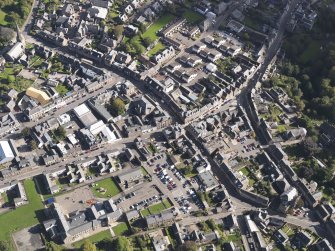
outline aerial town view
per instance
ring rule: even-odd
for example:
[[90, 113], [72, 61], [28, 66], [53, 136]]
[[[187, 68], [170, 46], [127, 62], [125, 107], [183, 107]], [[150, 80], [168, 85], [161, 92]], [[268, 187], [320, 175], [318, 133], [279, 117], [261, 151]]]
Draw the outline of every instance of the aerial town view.
[[0, 251], [226, 251], [301, 250], [334, 251], [335, 243], [335, 0], [0, 0]]

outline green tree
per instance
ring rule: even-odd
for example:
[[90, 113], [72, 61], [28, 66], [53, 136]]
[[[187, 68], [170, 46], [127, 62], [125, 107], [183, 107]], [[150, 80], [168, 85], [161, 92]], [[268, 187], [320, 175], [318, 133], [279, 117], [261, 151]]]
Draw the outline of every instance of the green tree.
[[94, 244], [88, 240], [85, 240], [85, 241], [82, 246], [81, 249], [83, 251], [95, 251], [97, 250], [95, 244]]
[[197, 251], [197, 246], [195, 242], [191, 241], [185, 241], [184, 243], [176, 248], [177, 251]]
[[59, 126], [54, 132], [55, 136], [60, 140], [64, 140], [66, 136], [66, 131], [64, 127], [63, 126]]
[[7, 251], [11, 250], [9, 242], [4, 240], [0, 240], [0, 250], [3, 251]]
[[115, 25], [113, 32], [117, 39], [119, 39], [122, 35], [124, 31], [124, 29], [123, 25], [117, 25], [116, 27]]
[[146, 26], [142, 23], [139, 24], [139, 29], [141, 33], [144, 33], [146, 30]]
[[107, 108], [112, 115], [115, 116], [123, 115], [125, 112], [125, 104], [121, 98], [117, 97], [118, 98], [112, 98], [107, 106]]
[[26, 127], [24, 128], [23, 128], [21, 132], [24, 137], [30, 136], [30, 128]]
[[37, 149], [37, 144], [35, 140], [31, 140], [29, 143], [30, 148], [33, 150]]
[[133, 249], [129, 241], [126, 237], [123, 236], [119, 236], [119, 237], [113, 240], [112, 243], [112, 250], [123, 251], [132, 251]]
[[[48, 242], [50, 241], [46, 241], [45, 244], [45, 250], [48, 251], [62, 251], [63, 249], [63, 247], [59, 245], [52, 241]], [[44, 240], [45, 242], [45, 239]]]
[[145, 46], [147, 47], [151, 45], [154, 41], [151, 37], [145, 37], [143, 40]]
[[206, 222], [209, 228], [213, 231], [214, 231], [218, 228], [217, 227], [213, 219], [208, 219]]

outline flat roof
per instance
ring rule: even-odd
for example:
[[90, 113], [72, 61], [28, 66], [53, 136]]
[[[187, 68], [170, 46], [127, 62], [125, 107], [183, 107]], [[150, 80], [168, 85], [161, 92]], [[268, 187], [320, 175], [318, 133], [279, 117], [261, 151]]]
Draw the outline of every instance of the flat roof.
[[14, 158], [14, 154], [10, 146], [8, 141], [0, 141], [0, 157], [6, 157], [4, 158], [10, 157]]
[[86, 104], [82, 104], [78, 106], [73, 109], [77, 117], [79, 118], [86, 114], [87, 113], [91, 112], [89, 108], [88, 108]]

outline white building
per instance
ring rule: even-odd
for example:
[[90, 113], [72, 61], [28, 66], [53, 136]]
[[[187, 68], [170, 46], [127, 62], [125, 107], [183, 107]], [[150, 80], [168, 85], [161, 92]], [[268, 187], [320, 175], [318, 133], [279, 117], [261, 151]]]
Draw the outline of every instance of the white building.
[[9, 141], [0, 141], [0, 164], [2, 164], [10, 161], [14, 159], [14, 154], [8, 142]]
[[61, 115], [57, 118], [57, 119], [60, 125], [63, 125], [71, 121], [71, 119], [70, 115], [69, 115], [65, 113]]

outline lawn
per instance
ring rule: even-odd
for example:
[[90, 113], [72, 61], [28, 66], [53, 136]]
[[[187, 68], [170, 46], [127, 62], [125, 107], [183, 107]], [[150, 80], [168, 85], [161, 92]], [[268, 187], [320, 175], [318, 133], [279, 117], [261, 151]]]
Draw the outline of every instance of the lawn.
[[127, 224], [125, 222], [121, 222], [123, 223], [120, 223], [116, 226], [112, 228], [114, 233], [115, 233], [116, 236], [118, 236], [126, 234], [129, 230]]
[[148, 51], [147, 55], [150, 57], [154, 56], [156, 54], [160, 51], [164, 49], [165, 49], [165, 47], [163, 43], [159, 42], [152, 48], [152, 49]]
[[5, 22], [6, 13], [0, 9], [0, 25], [6, 26], [8, 24], [6, 20]]
[[163, 202], [149, 206], [148, 208], [141, 211], [142, 216], [144, 217], [151, 214], [157, 214], [166, 209], [170, 208], [172, 206], [170, 202], [168, 200], [164, 200]]
[[105, 239], [111, 239], [111, 233], [109, 229], [104, 231], [103, 231], [89, 237], [82, 240], [76, 242], [72, 244], [75, 248], [80, 248], [85, 241], [86, 240], [88, 240], [92, 242], [93, 243], [97, 243]]
[[294, 231], [286, 224], [285, 224], [282, 229], [282, 231], [286, 233], [289, 237], [294, 235]]
[[63, 96], [70, 91], [66, 85], [62, 84], [58, 84], [55, 89], [56, 89], [56, 91], [60, 94], [58, 95]]
[[173, 20], [174, 20], [175, 16], [174, 16], [170, 14], [165, 14], [167, 15], [164, 15], [157, 20], [143, 33], [142, 37], [144, 38], [149, 37], [153, 39], [154, 40], [155, 40], [159, 37], [156, 34], [158, 31]]
[[204, 19], [204, 17], [198, 13], [191, 10], [185, 10], [183, 14], [183, 18], [185, 18], [188, 22], [193, 24], [198, 23]]
[[245, 167], [239, 170], [240, 171], [248, 178], [249, 182], [249, 186], [253, 187], [252, 186], [256, 183], [256, 181], [251, 174], [249, 168]]
[[[121, 192], [119, 188], [112, 178], [107, 178], [100, 181], [96, 182], [97, 186], [93, 187], [92, 188], [93, 193], [96, 197], [101, 198], [106, 198], [114, 196]], [[106, 189], [106, 193], [105, 191], [104, 193], [99, 191], [100, 188]]]
[[30, 179], [24, 181], [24, 185], [25, 189], [29, 202], [29, 204], [20, 207], [12, 211], [0, 215], [0, 240], [12, 241], [11, 233], [18, 231], [22, 229], [39, 223], [35, 212], [44, 208], [40, 197], [36, 191], [34, 182]]

